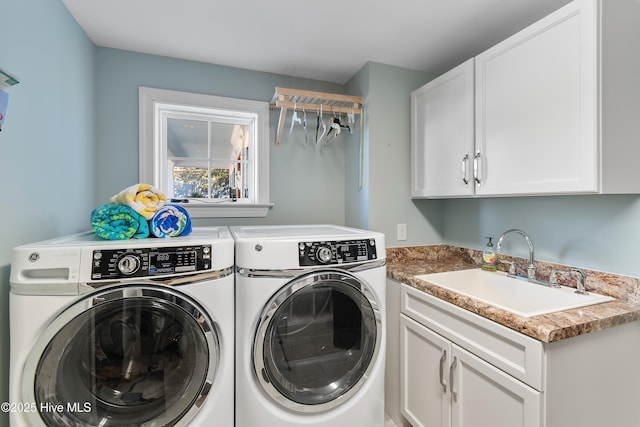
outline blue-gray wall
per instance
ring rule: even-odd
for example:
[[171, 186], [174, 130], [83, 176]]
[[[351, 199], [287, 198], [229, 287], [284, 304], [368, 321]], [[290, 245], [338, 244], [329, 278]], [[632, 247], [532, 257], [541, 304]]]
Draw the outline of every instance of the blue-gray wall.
[[[342, 93], [345, 88], [341, 85], [279, 75], [104, 48], [96, 48], [96, 110], [97, 114], [95, 172], [95, 204], [104, 203], [112, 195], [138, 181], [138, 87], [143, 86], [271, 102], [276, 86]], [[295, 126], [293, 133], [289, 134], [291, 112], [287, 116], [283, 139], [280, 146], [274, 146], [279, 110], [272, 110], [270, 117], [271, 136], [270, 151], [270, 199], [274, 205], [266, 218], [234, 220], [224, 219], [195, 221], [199, 225], [266, 223], [345, 223], [345, 137], [336, 138], [334, 144], [324, 146], [314, 144], [316, 119], [315, 113], [308, 113], [308, 144], [304, 142], [304, 132], [301, 126]], [[323, 120], [328, 121], [330, 117], [325, 115]]]
[[[357, 143], [347, 149], [347, 163], [354, 168], [347, 172], [347, 225], [375, 230], [385, 233], [387, 245], [392, 247], [417, 245], [441, 242], [442, 212], [440, 200], [421, 201], [414, 203], [410, 198], [410, 93], [433, 78], [431, 74], [373, 62], [369, 62], [347, 83], [346, 90], [363, 96], [366, 110], [364, 132], [364, 177], [363, 188], [359, 188], [358, 171], [360, 156]], [[407, 224], [407, 241], [397, 241], [397, 224]]]
[[[358, 127], [358, 141], [352, 140], [346, 147], [347, 166], [345, 173], [345, 189], [346, 193], [345, 208], [345, 217], [346, 225], [357, 228], [368, 229], [369, 181], [369, 167], [370, 119], [368, 114], [362, 114], [357, 123]], [[363, 108], [366, 113], [369, 109], [370, 104], [369, 91], [369, 64], [366, 64], [346, 85], [347, 94], [363, 97]]]
[[[613, 273], [640, 277], [640, 197], [633, 195], [582, 195], [571, 196], [471, 199], [455, 199], [445, 201], [443, 209], [444, 222], [443, 237], [446, 242], [461, 246], [480, 249], [485, 243], [484, 235], [497, 237], [505, 230], [511, 228], [521, 228], [530, 235], [535, 245], [537, 259]], [[508, 241], [514, 255], [526, 257], [528, 252], [524, 240], [516, 236], [510, 236]]]
[[[13, 0], [0, 0], [0, 66], [18, 77], [21, 83], [6, 90], [10, 95], [5, 125], [0, 133], [0, 182], [3, 204], [0, 216], [2, 223], [0, 243], [0, 402], [8, 401], [8, 367], [9, 357], [8, 300], [11, 247], [85, 229], [87, 212], [93, 204], [94, 108], [94, 47], [60, 1], [42, 0], [17, 1]], [[8, 416], [0, 413], [0, 426], [8, 426]]]

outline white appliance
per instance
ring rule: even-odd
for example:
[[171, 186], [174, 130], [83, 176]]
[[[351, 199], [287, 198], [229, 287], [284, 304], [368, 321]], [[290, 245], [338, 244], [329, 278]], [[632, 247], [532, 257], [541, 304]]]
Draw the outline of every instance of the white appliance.
[[236, 243], [236, 427], [296, 427], [301, 425], [320, 427], [382, 427], [384, 423], [385, 307], [386, 260], [384, 234], [331, 225], [303, 225], [299, 226], [254, 226], [230, 228]]
[[234, 427], [234, 310], [233, 241], [227, 227], [202, 227], [183, 237], [118, 241], [104, 241], [91, 233], [83, 233], [14, 248], [10, 281], [10, 402], [17, 407], [10, 414], [11, 427], [62, 426], [207, 426]]

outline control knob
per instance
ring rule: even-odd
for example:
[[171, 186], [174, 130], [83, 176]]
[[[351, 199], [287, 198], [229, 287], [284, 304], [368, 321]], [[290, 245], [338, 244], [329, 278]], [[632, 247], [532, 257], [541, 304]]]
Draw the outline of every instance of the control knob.
[[120, 273], [124, 275], [129, 275], [133, 274], [139, 270], [140, 266], [140, 259], [136, 255], [132, 254], [126, 254], [118, 260], [117, 267]]
[[321, 246], [317, 249], [316, 254], [317, 260], [325, 264], [331, 261], [332, 259], [332, 251], [329, 247], [325, 246]]

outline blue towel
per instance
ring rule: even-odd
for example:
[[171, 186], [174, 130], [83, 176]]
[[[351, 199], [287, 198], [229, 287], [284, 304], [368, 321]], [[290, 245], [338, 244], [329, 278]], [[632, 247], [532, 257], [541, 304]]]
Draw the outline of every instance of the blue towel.
[[191, 221], [189, 214], [182, 206], [170, 204], [166, 204], [158, 209], [149, 222], [150, 230], [151, 234], [157, 237], [171, 237], [184, 236], [190, 234], [192, 230]]
[[149, 226], [146, 219], [132, 208], [126, 205], [108, 204], [104, 204], [93, 210], [91, 214], [91, 226], [96, 235], [104, 239], [111, 240], [124, 240], [132, 238], [145, 238], [149, 236]]

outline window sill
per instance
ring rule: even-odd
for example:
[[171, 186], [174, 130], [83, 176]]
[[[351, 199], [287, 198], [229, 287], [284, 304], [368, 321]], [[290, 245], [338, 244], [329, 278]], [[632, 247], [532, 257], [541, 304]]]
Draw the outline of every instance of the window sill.
[[229, 218], [234, 217], [238, 218], [261, 217], [266, 217], [269, 210], [274, 204], [254, 204], [232, 203], [209, 203], [175, 203], [186, 209], [192, 218]]

